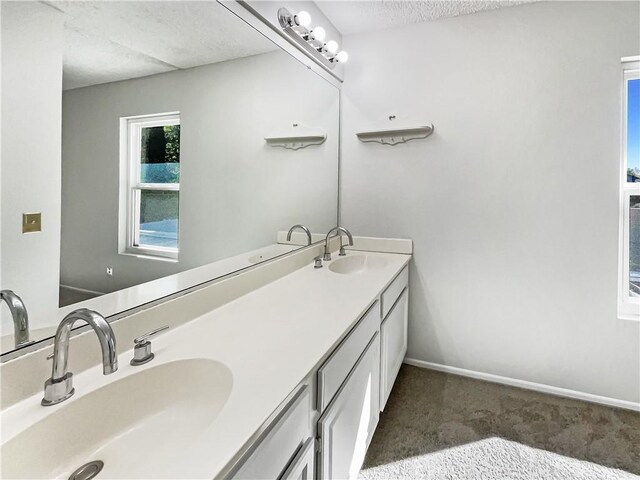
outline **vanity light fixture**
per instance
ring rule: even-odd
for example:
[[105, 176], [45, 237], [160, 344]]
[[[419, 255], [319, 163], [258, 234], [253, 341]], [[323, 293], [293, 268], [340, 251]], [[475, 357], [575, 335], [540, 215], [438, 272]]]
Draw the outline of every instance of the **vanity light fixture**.
[[332, 54], [336, 54], [338, 50], [339, 46], [338, 45], [334, 40], [329, 40], [325, 45], [327, 51]]
[[305, 27], [305, 28], [309, 26], [311, 23], [311, 17], [309, 13], [305, 11], [300, 11], [296, 16], [295, 14], [294, 20], [297, 26]]
[[324, 40], [326, 37], [326, 31], [321, 27], [317, 27], [302, 35], [302, 38], [308, 42], [312, 46], [317, 49], [324, 47]]
[[312, 19], [309, 13], [305, 11], [301, 11], [295, 15], [290, 13], [288, 9], [281, 7], [278, 11], [278, 20], [285, 33], [305, 51], [317, 61], [329, 69], [333, 69], [337, 63], [345, 63], [348, 59], [348, 54], [344, 51], [339, 51], [339, 44], [334, 40], [330, 40], [325, 43], [326, 33], [325, 29], [319, 26], [310, 29]]
[[336, 56], [337, 60], [342, 63], [346, 63], [348, 60], [348, 53], [345, 51], [340, 51]]
[[316, 40], [320, 42], [323, 42], [326, 37], [326, 31], [321, 27], [315, 27], [311, 32], [311, 36]]

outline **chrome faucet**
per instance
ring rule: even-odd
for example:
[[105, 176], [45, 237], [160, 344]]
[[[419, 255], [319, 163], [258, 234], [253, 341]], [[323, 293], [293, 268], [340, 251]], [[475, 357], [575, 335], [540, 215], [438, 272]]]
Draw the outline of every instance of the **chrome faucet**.
[[70, 313], [62, 320], [57, 329], [54, 341], [52, 376], [44, 384], [44, 397], [40, 403], [44, 406], [55, 405], [71, 397], [74, 393], [72, 373], [67, 371], [70, 332], [75, 322], [81, 320], [89, 324], [93, 329], [98, 337], [102, 353], [103, 375], [113, 374], [118, 368], [116, 349], [116, 340], [113, 330], [105, 318], [96, 312], [85, 308], [81, 308]]
[[293, 231], [297, 228], [302, 230], [306, 233], [308, 241], [307, 245], [311, 245], [312, 243], [312, 236], [310, 231], [306, 226], [299, 224], [292, 226], [289, 230], [287, 236], [287, 241], [290, 241]]
[[[331, 254], [329, 250], [329, 241], [332, 236], [339, 235], [341, 232], [347, 235], [349, 242], [349, 246], [353, 246], [353, 239], [352, 235], [346, 228], [342, 227], [335, 227], [326, 234], [323, 261], [331, 261]], [[344, 249], [341, 241], [340, 255], [343, 256], [345, 255]], [[335, 232], [334, 235], [331, 234]]]
[[29, 327], [28, 314], [24, 303], [20, 297], [10, 290], [0, 290], [0, 300], [6, 302], [10, 310], [14, 326], [14, 344], [16, 348], [22, 346], [33, 343], [29, 338]]

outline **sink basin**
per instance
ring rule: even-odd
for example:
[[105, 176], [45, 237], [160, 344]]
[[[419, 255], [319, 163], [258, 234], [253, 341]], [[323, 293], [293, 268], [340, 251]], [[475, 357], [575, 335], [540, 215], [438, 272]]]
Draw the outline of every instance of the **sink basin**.
[[[232, 390], [233, 381], [231, 371], [221, 363], [204, 358], [176, 361], [145, 369], [54, 407], [48, 407], [51, 413], [2, 445], [2, 478], [66, 478], [79, 467], [95, 459], [104, 462], [104, 468], [96, 478], [170, 478], [181, 452], [189, 451], [191, 445], [197, 445], [199, 435], [206, 430], [222, 410]], [[76, 397], [83, 392], [77, 390]]]
[[342, 274], [354, 274], [363, 272], [369, 270], [384, 268], [387, 262], [384, 258], [368, 255], [347, 255], [349, 256], [339, 258], [331, 262], [329, 266], [329, 270], [335, 273]]

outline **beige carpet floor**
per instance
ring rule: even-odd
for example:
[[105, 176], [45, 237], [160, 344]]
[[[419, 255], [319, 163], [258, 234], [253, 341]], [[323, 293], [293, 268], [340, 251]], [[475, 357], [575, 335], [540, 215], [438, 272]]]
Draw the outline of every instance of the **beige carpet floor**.
[[396, 384], [383, 414], [367, 454], [361, 475], [362, 479], [403, 478], [440, 479], [616, 479], [639, 478], [640, 470], [640, 413], [588, 403], [403, 365]]

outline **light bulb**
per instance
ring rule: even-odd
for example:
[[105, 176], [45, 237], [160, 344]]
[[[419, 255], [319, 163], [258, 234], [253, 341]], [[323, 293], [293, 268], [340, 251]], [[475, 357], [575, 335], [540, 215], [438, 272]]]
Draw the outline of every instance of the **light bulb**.
[[328, 52], [332, 54], [335, 54], [338, 50], [339, 47], [337, 42], [330, 40], [331, 41], [327, 42], [325, 46]]
[[346, 63], [348, 60], [349, 56], [347, 52], [345, 51], [340, 51], [337, 55], [336, 57], [339, 62], [342, 63]]
[[296, 16], [296, 23], [300, 26], [307, 27], [310, 25], [311, 21], [311, 16], [308, 12], [304, 11], [300, 11]]
[[317, 27], [312, 30], [313, 37], [317, 40], [323, 42], [326, 36], [326, 31], [321, 27]]

